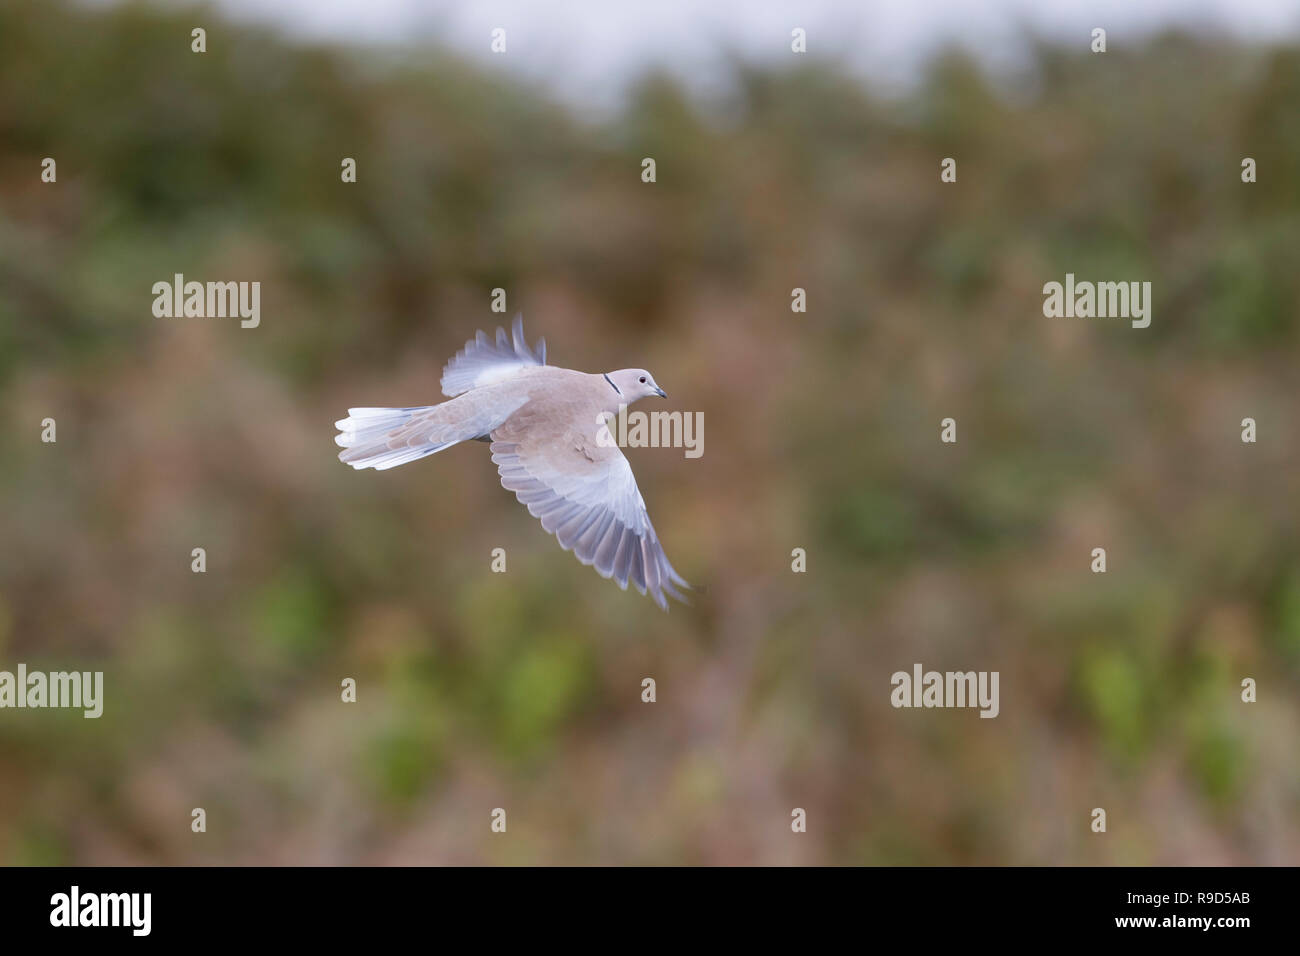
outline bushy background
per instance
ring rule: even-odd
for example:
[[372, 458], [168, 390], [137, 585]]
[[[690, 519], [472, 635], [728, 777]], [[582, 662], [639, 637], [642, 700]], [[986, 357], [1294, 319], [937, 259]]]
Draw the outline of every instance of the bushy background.
[[[105, 713], [0, 711], [0, 862], [37, 863], [735, 863], [1006, 864], [1295, 863], [1300, 856], [1300, 546], [1297, 542], [1297, 306], [1300, 302], [1300, 52], [1171, 35], [1102, 56], [1040, 44], [1023, 82], [1000, 88], [960, 54], [937, 56], [916, 91], [888, 100], [812, 55], [780, 68], [735, 61], [730, 100], [706, 108], [664, 76], [646, 75], [618, 115], [596, 120], [436, 49], [407, 57], [306, 46], [205, 15], [209, 53], [189, 52], [193, 15], [18, 0], [0, 7], [0, 668], [104, 670]], [[628, 453], [669, 556], [701, 592], [668, 615], [579, 565], [499, 485], [485, 446], [473, 443], [389, 473], [357, 473], [337, 462], [332, 423], [349, 406], [437, 402], [440, 367], [478, 328], [495, 326], [488, 291], [499, 285], [560, 364], [592, 371], [644, 364], [681, 409], [705, 413], [705, 456], [636, 448]], [[1001, 671], [1002, 715], [891, 709], [889, 675], [918, 661], [932, 669]], [[1153, 282], [1153, 324], [1043, 318], [1041, 286], [1065, 275]], [[153, 318], [151, 285], [178, 271], [195, 280], [261, 280], [262, 321]], [[488, 832], [491, 808], [508, 809], [508, 836]], [[1109, 573], [1089, 573], [1091, 548], [1108, 549]], [[791, 808], [807, 808], [809, 833], [790, 834]], [[1259, 161], [1259, 183], [1240, 183], [1241, 157]], [[939, 183], [943, 156], [958, 158], [958, 183]], [[340, 183], [342, 157], [358, 159], [359, 183]], [[790, 313], [792, 287], [808, 289], [808, 314]], [[939, 443], [944, 416], [958, 419], [957, 445]], [[1244, 416], [1259, 421], [1258, 445], [1239, 441]], [[508, 573], [489, 573], [491, 548], [507, 549]], [[338, 701], [344, 676], [360, 683], [355, 706]], [[658, 183], [640, 182], [641, 157], [657, 158]], [[190, 573], [191, 548], [207, 548], [208, 573]], [[1095, 806], [1109, 811], [1108, 834], [1088, 831]], [[57, 158], [58, 184], [38, 180], [44, 156]], [[58, 444], [39, 442], [44, 417], [58, 419]], [[1259, 703], [1239, 701], [1245, 676], [1259, 681]], [[644, 676], [658, 680], [658, 703], [639, 701]], [[190, 833], [190, 809], [202, 806], [209, 832]], [[791, 573], [793, 547], [808, 550], [808, 573]]]

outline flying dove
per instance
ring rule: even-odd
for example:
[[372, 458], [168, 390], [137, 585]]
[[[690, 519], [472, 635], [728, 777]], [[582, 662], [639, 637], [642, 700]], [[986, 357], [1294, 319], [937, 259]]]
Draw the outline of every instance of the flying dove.
[[666, 395], [647, 370], [628, 368], [597, 375], [547, 365], [544, 338], [533, 349], [526, 344], [520, 315], [514, 321], [512, 338], [498, 328], [495, 343], [481, 331], [444, 368], [440, 387], [449, 400], [436, 405], [399, 408], [349, 408], [349, 417], [334, 423], [341, 433], [334, 440], [345, 449], [338, 457], [355, 468], [389, 469], [427, 456], [467, 440], [488, 441], [502, 483], [564, 548], [626, 590], [629, 581], [666, 611], [665, 592], [680, 601], [686, 600], [674, 585], [690, 588], [667, 561], [626, 458], [611, 438], [604, 421], [641, 398]]

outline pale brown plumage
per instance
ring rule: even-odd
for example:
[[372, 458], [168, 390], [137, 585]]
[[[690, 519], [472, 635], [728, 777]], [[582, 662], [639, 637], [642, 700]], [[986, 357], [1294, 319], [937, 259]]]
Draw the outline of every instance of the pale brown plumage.
[[590, 374], [546, 365], [544, 342], [534, 351], [524, 341], [521, 319], [516, 317], [512, 339], [499, 329], [495, 343], [481, 332], [444, 369], [443, 393], [453, 397], [440, 405], [394, 409], [349, 409], [349, 418], [336, 423], [341, 432], [335, 441], [345, 449], [338, 457], [356, 468], [389, 469], [470, 439], [488, 439], [503, 487], [511, 490], [563, 547], [625, 589], [629, 582], [666, 610], [666, 594], [685, 601], [677, 586], [688, 586], [671, 566], [659, 542], [627, 460], [601, 422], [638, 398], [664, 394], [647, 371], [629, 368], [605, 374]]

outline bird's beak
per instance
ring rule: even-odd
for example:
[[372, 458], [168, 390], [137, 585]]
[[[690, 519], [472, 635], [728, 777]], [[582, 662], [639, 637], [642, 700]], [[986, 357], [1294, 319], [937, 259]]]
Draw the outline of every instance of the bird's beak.
[[667, 398], [666, 392], [660, 387], [656, 386], [656, 392], [660, 398]]

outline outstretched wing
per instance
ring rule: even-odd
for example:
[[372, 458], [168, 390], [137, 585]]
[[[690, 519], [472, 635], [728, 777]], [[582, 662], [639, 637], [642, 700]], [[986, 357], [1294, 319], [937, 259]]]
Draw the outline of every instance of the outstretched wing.
[[539, 339], [535, 349], [529, 347], [523, 333], [522, 315], [517, 315], [513, 324], [513, 335], [508, 338], [504, 329], [498, 328], [495, 343], [482, 331], [448, 362], [443, 372], [441, 383], [443, 393], [449, 397], [454, 397], [467, 391], [509, 378], [525, 367], [546, 365], [546, 347], [544, 339]]
[[670, 565], [654, 530], [628, 462], [616, 444], [597, 442], [597, 426], [579, 427], [534, 418], [526, 423], [512, 421], [493, 433], [492, 457], [498, 468], [502, 485], [516, 496], [566, 550], [572, 550], [583, 564], [592, 565], [603, 577], [612, 578], [625, 590], [630, 581], [641, 594], [649, 594], [661, 608], [668, 609], [665, 593], [683, 602], [687, 600], [675, 586], [690, 587]]

